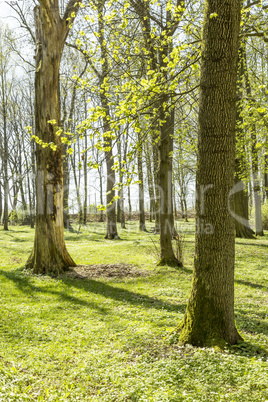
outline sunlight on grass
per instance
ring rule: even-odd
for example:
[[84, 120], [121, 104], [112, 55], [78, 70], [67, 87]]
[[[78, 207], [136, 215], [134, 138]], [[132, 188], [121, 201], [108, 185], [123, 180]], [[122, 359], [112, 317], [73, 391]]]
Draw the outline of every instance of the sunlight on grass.
[[0, 401], [216, 401], [268, 401], [268, 367], [266, 350], [268, 346], [268, 316], [267, 312], [268, 290], [267, 272], [268, 236], [254, 241], [237, 240], [235, 289], [236, 295], [236, 321], [240, 331], [246, 342], [224, 351], [187, 346], [181, 347], [171, 341], [171, 334], [179, 319], [183, 316], [190, 290], [194, 251], [194, 223], [181, 223], [179, 231], [183, 234], [185, 267], [178, 270], [166, 267], [156, 267], [158, 237], [150, 233], [140, 233], [136, 222], [127, 223], [127, 230], [120, 229], [120, 241], [104, 240], [105, 224], [93, 223], [81, 228], [81, 232], [66, 232], [67, 246], [77, 264], [106, 264], [121, 263], [133, 265], [147, 272], [148, 276], [115, 278], [74, 279], [67, 277], [56, 279], [44, 276], [32, 276], [22, 269], [32, 248], [34, 231], [26, 227], [12, 227], [9, 232], [0, 231], [1, 260], [0, 264], [1, 296], [0, 343]]

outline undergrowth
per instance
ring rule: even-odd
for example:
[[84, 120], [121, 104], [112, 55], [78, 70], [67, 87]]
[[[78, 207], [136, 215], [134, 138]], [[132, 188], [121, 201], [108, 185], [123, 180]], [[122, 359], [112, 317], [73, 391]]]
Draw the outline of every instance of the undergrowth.
[[33, 276], [22, 268], [32, 248], [34, 231], [26, 227], [13, 227], [7, 232], [0, 230], [1, 259], [0, 264], [0, 299], [1, 304], [0, 323], [0, 401], [110, 401], [151, 401], [155, 402], [198, 401], [268, 401], [268, 365], [267, 358], [268, 336], [268, 295], [267, 274], [268, 236], [257, 240], [237, 240], [236, 250], [235, 303], [236, 322], [244, 341], [234, 347], [223, 350], [179, 346], [173, 336], [173, 331], [184, 313], [190, 289], [194, 250], [194, 224], [182, 223], [178, 230], [183, 234], [184, 268], [156, 267], [156, 257], [153, 251], [151, 237], [156, 235], [139, 232], [136, 222], [128, 224], [127, 229], [120, 232], [121, 241], [104, 241], [105, 225], [95, 223], [81, 228], [80, 233], [66, 232], [67, 247], [77, 264], [130, 264], [148, 272], [147, 276], [135, 277], [76, 279], [65, 277], [55, 279], [45, 276]]

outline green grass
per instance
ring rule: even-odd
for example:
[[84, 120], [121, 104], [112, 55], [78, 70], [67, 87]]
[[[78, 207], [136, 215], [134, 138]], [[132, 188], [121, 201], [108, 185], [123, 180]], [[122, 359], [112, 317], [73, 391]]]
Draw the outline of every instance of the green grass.
[[105, 225], [96, 223], [81, 229], [81, 233], [66, 233], [67, 247], [77, 264], [99, 264], [116, 263], [133, 264], [141, 270], [148, 271], [148, 276], [141, 277], [78, 279], [31, 276], [22, 269], [32, 247], [34, 231], [25, 227], [11, 227], [9, 232], [0, 231], [0, 278], [1, 282], [0, 293], [1, 302], [0, 325], [0, 401], [149, 401], [158, 402], [171, 401], [268, 401], [268, 365], [266, 352], [268, 345], [268, 236], [254, 241], [237, 240], [235, 289], [236, 295], [235, 310], [237, 326], [245, 341], [237, 346], [223, 351], [216, 349], [195, 348], [190, 346], [182, 347], [173, 342], [170, 334], [184, 313], [190, 288], [194, 249], [193, 223], [181, 224], [181, 230], [188, 232], [184, 235], [185, 267], [178, 270], [166, 267], [155, 267], [158, 257], [155, 247], [159, 238], [149, 233], [138, 233], [137, 223], [128, 224], [128, 229], [120, 231], [121, 241], [103, 241]]

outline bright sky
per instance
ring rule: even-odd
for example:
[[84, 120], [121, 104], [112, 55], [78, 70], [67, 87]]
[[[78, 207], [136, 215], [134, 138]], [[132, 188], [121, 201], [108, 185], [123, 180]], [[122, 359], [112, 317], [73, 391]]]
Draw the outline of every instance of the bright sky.
[[0, 0], [0, 15], [1, 25], [4, 24], [4, 25], [8, 24], [10, 28], [14, 28], [19, 25], [18, 24], [17, 22], [13, 17], [12, 19], [12, 15], [14, 15], [14, 11], [12, 9], [7, 3], [9, 3], [13, 1], [11, 0]]

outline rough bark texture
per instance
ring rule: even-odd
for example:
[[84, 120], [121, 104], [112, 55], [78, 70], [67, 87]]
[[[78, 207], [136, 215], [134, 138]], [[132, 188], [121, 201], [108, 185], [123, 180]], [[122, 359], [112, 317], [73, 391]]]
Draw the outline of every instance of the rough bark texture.
[[240, 18], [240, 0], [205, 0], [205, 17], [203, 35], [199, 121], [197, 184], [197, 202], [196, 239], [195, 262], [191, 293], [184, 319], [181, 325], [180, 342], [201, 346], [217, 345], [222, 346], [226, 343], [235, 344], [240, 338], [235, 325], [234, 314], [234, 271], [235, 249], [235, 233], [234, 222], [228, 211], [228, 197], [234, 181], [236, 105], [235, 107]]
[[[74, 2], [69, 0], [64, 18], [60, 18], [57, 0], [40, 1], [40, 6], [35, 6], [36, 46], [35, 100], [35, 134], [45, 143], [53, 143], [57, 145], [57, 150], [53, 151], [50, 147], [44, 147], [38, 144], [36, 149], [37, 169], [37, 200], [36, 225], [34, 247], [26, 265], [28, 268], [32, 268], [34, 273], [59, 275], [70, 266], [76, 265], [68, 253], [65, 244], [63, 226], [63, 180], [62, 157], [62, 148], [60, 139], [56, 134], [57, 127], [60, 123], [59, 90], [59, 70], [62, 51], [69, 29], [69, 24], [73, 21], [66, 21], [76, 9], [73, 8]], [[53, 120], [56, 124], [48, 123]]]

